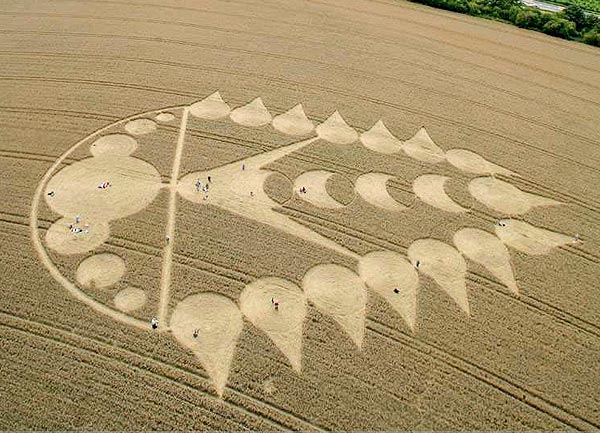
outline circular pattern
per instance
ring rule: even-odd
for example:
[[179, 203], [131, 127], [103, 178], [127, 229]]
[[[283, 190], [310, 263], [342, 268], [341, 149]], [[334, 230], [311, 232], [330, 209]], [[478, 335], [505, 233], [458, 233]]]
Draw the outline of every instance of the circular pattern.
[[158, 122], [160, 122], [164, 123], [173, 121], [175, 118], [175, 117], [172, 113], [164, 112], [163, 113], [159, 113], [155, 118]]
[[110, 232], [109, 226], [103, 223], [91, 222], [87, 233], [84, 231], [77, 233], [72, 232], [69, 225], [73, 223], [73, 219], [67, 218], [61, 218], [53, 224], [46, 233], [45, 240], [47, 247], [62, 255], [68, 255], [79, 254], [91, 251], [99, 246], [108, 239]]
[[141, 135], [149, 133], [154, 131], [157, 127], [156, 123], [149, 119], [144, 118], [140, 119], [133, 120], [127, 123], [124, 128], [129, 133], [133, 135]]
[[133, 138], [124, 134], [112, 134], [98, 138], [90, 147], [91, 154], [95, 156], [107, 155], [120, 156], [128, 156], [134, 152], [137, 147], [137, 141]]
[[[59, 214], [72, 217], [76, 215], [91, 216], [96, 221], [109, 221], [133, 214], [145, 208], [157, 195], [161, 187], [161, 178], [159, 172], [150, 164], [137, 158], [103, 155], [98, 157], [88, 158], [68, 166], [59, 171], [48, 183], [47, 190], [55, 193], [54, 197], [46, 196], [47, 202], [51, 209]], [[103, 182], [110, 182], [111, 186], [107, 188], [99, 188]]]
[[129, 287], [118, 292], [114, 298], [114, 303], [116, 308], [124, 312], [131, 312], [139, 309], [144, 306], [147, 300], [146, 293], [142, 289], [131, 287]]
[[81, 262], [76, 273], [76, 279], [83, 287], [90, 288], [106, 288], [115, 284], [121, 279], [125, 272], [125, 264], [122, 258], [114, 254], [108, 253], [102, 253], [90, 257]]

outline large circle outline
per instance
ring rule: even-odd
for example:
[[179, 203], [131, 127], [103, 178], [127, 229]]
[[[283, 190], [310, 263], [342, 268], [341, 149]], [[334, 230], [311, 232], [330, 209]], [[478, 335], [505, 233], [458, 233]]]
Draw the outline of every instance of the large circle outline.
[[103, 127], [93, 132], [76, 143], [59, 157], [47, 171], [39, 182], [34, 194], [31, 207], [29, 222], [31, 238], [35, 249], [41, 262], [47, 269], [52, 277], [68, 291], [73, 296], [96, 311], [128, 325], [145, 330], [151, 329], [150, 322], [135, 318], [110, 307], [92, 298], [65, 277], [51, 260], [41, 240], [38, 223], [39, 205], [43, 191], [54, 173], [66, 158], [84, 143], [104, 132], [112, 128], [140, 117], [161, 112], [165, 110], [169, 110], [184, 109], [188, 105], [179, 105], [181, 106], [164, 107], [158, 110], [150, 111], [136, 114]]

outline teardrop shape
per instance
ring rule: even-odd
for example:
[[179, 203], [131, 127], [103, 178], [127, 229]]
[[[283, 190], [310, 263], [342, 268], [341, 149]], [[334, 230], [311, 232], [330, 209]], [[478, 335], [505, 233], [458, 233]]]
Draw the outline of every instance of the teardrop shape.
[[407, 155], [413, 158], [423, 162], [436, 164], [445, 160], [445, 155], [442, 149], [437, 146], [430, 137], [423, 126], [412, 138], [405, 142], [402, 148]]
[[241, 125], [249, 127], [257, 127], [265, 125], [271, 122], [272, 117], [264, 105], [260, 97], [241, 107], [235, 109], [231, 112], [230, 116], [233, 121]]
[[455, 233], [453, 238], [454, 242], [459, 251], [473, 261], [482, 265], [504, 284], [514, 293], [518, 294], [518, 288], [514, 276], [509, 253], [504, 244], [495, 236], [483, 230], [472, 228], [464, 228]]
[[439, 286], [445, 291], [466, 314], [470, 315], [470, 310], [466, 285], [466, 264], [461, 254], [453, 247], [443, 242], [433, 239], [422, 239], [416, 241], [411, 244], [408, 250], [408, 256], [413, 263], [419, 263], [418, 270], [434, 279]]
[[364, 146], [379, 153], [390, 154], [396, 153], [400, 151], [402, 144], [396, 137], [391, 134], [384, 124], [382, 120], [379, 120], [371, 129], [361, 134], [360, 139]]
[[500, 220], [495, 229], [497, 237], [507, 245], [527, 254], [534, 255], [543, 255], [548, 253], [555, 248], [573, 242], [573, 238], [569, 236], [544, 229], [536, 227], [523, 221], [513, 219]]
[[228, 104], [224, 102], [218, 91], [204, 99], [191, 105], [189, 111], [193, 116], [204, 119], [211, 120], [219, 119], [227, 116], [230, 112], [230, 108]]
[[358, 266], [360, 276], [367, 286], [383, 297], [400, 315], [409, 327], [414, 330], [416, 318], [417, 298], [417, 289], [419, 282], [418, 274], [410, 263], [398, 253], [387, 251], [375, 251], [367, 254], [360, 258]]
[[509, 170], [488, 161], [476, 153], [465, 149], [452, 149], [446, 152], [446, 157], [449, 163], [460, 170], [470, 173], [479, 174], [499, 174], [507, 176], [515, 175], [515, 173]]
[[316, 307], [324, 313], [330, 315], [350, 337], [358, 347], [362, 347], [365, 326], [366, 304], [366, 289], [361, 279], [352, 271], [342, 266], [331, 264], [324, 264], [310, 269], [304, 277], [302, 284], [303, 289], [310, 301], [314, 303]]
[[273, 127], [277, 130], [285, 134], [299, 136], [310, 134], [314, 129], [314, 124], [306, 116], [301, 104], [297, 104], [296, 106], [284, 113], [275, 117], [272, 122]]
[[447, 212], [457, 213], [466, 212], [466, 209], [459, 205], [446, 194], [444, 187], [445, 183], [449, 178], [445, 176], [430, 174], [426, 174], [415, 179], [413, 183], [413, 190], [416, 196], [424, 202], [432, 206]]
[[295, 371], [300, 374], [301, 368], [302, 334], [303, 324], [306, 314], [306, 302], [305, 295], [298, 286], [282, 278], [267, 277], [254, 281], [245, 287], [240, 296], [240, 308], [245, 317], [255, 326], [264, 332], [287, 358]]
[[374, 206], [390, 211], [396, 212], [406, 210], [406, 206], [396, 201], [387, 191], [387, 181], [394, 177], [384, 173], [367, 173], [357, 177], [355, 184], [355, 190], [363, 200]]
[[192, 350], [207, 372], [213, 383], [219, 396], [222, 396], [227, 381], [237, 342], [243, 327], [242, 315], [236, 304], [224, 296], [214, 293], [201, 293], [187, 297], [176, 306], [172, 314], [170, 322], [170, 328], [174, 336], [180, 344]]
[[520, 189], [506, 182], [490, 177], [482, 177], [473, 179], [469, 184], [468, 188], [471, 195], [486, 206], [499, 212], [507, 214], [519, 215], [525, 213], [535, 206], [545, 206], [562, 204], [560, 202], [550, 199], [521, 191]]
[[326, 121], [316, 127], [316, 131], [319, 137], [332, 143], [341, 144], [349, 144], [354, 142], [358, 137], [357, 132], [349, 126], [336, 110]]

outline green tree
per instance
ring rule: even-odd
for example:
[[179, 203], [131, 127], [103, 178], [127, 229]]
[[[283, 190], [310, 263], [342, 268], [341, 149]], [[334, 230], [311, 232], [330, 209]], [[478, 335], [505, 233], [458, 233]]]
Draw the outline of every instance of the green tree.
[[528, 9], [520, 12], [516, 15], [514, 23], [520, 27], [531, 29], [541, 29], [541, 14], [539, 11], [532, 9]]
[[520, 6], [512, 6], [509, 10], [508, 14], [508, 18], [510, 22], [515, 23], [516, 19], [516, 17], [523, 9], [522, 5], [518, 5]]
[[579, 31], [588, 26], [588, 18], [585, 11], [580, 6], [576, 5], [571, 5], [562, 10], [561, 14], [564, 18], [574, 23], [575, 23], [576, 27]]
[[600, 47], [600, 31], [596, 29], [593, 29], [586, 33], [585, 33], [583, 37], [583, 41], [588, 44]]
[[542, 31], [547, 34], [567, 39], [571, 37], [577, 33], [575, 23], [565, 19], [554, 16], [545, 23], [542, 28]]
[[468, 14], [477, 16], [482, 14], [482, 8], [479, 2], [477, 1], [469, 1], [467, 2]]
[[494, 8], [498, 8], [508, 10], [513, 6], [520, 6], [521, 4], [520, 0], [486, 0], [483, 2], [489, 6], [489, 7]]
[[483, 12], [493, 17], [501, 18], [506, 20], [510, 20], [511, 10], [514, 10], [515, 7], [522, 7], [520, 0], [483, 0], [482, 3], [483, 8]]

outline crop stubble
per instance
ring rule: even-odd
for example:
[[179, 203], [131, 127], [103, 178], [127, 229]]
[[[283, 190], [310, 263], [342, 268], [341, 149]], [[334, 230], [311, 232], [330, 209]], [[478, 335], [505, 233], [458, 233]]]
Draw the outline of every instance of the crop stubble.
[[[0, 205], [2, 306], [0, 314], [3, 390], [0, 428], [37, 428], [158, 429], [182, 428], [411, 429], [559, 429], [600, 425], [597, 352], [600, 348], [600, 300], [594, 295], [599, 273], [600, 159], [596, 113], [600, 105], [598, 51], [504, 26], [403, 3], [353, 2], [274, 3], [217, 2], [149, 5], [138, 2], [36, 2], [35, 8], [9, 2], [2, 3], [0, 153], [3, 201]], [[420, 275], [416, 332], [412, 333], [381, 298], [369, 292], [367, 328], [362, 351], [358, 351], [337, 323], [310, 305], [303, 332], [303, 374], [299, 377], [269, 339], [246, 320], [223, 399], [217, 399], [200, 363], [170, 338], [130, 328], [98, 315], [69, 296], [40, 264], [29, 238], [28, 217], [35, 186], [51, 163], [78, 140], [97, 129], [135, 113], [191, 103], [217, 89], [231, 106], [242, 105], [259, 95], [274, 115], [300, 102], [311, 119], [321, 123], [336, 109], [361, 133], [381, 118], [399, 139], [409, 139], [422, 124], [442, 149], [467, 148], [523, 176], [509, 180], [521, 189], [567, 203], [563, 206], [531, 209], [523, 218], [532, 224], [563, 233], [581, 233], [585, 241], [536, 258], [511, 250], [511, 259], [521, 294], [515, 298], [481, 266], [468, 260], [467, 284], [472, 317], [465, 316], [428, 276]], [[466, 189], [470, 178], [447, 164], [427, 166], [400, 154], [390, 157], [372, 153], [359, 144], [336, 145], [320, 141], [269, 166], [291, 181], [306, 170], [330, 170], [339, 174], [327, 184], [328, 192], [342, 202], [350, 198], [347, 185], [367, 170], [395, 175], [388, 185], [389, 194], [411, 209], [399, 214], [380, 211], [355, 197], [349, 207], [339, 211], [319, 209], [294, 197], [281, 211], [360, 254], [384, 248], [403, 253], [414, 240], [428, 236], [452, 244], [453, 233], [465, 226], [489, 230], [501, 215], [473, 200]], [[355, 269], [354, 261], [217, 209], [201, 209], [179, 197], [171, 305], [197, 291], [216, 291], [236, 300], [245, 283], [270, 274], [300, 284], [305, 271], [319, 263], [336, 263]], [[134, 315], [146, 319], [157, 301], [165, 223], [168, 199], [166, 190], [145, 210], [113, 223], [105, 250], [123, 256], [128, 264], [126, 284], [147, 289], [148, 306]], [[247, 132], [231, 123], [210, 124], [190, 119], [181, 175], [292, 142], [268, 127]], [[141, 137], [134, 156], [152, 163], [168, 183], [180, 117], [153, 134]], [[452, 177], [445, 191], [470, 213], [453, 216], [413, 199], [412, 180], [428, 172]], [[84, 255], [59, 259], [51, 256], [65, 275], [73, 276]], [[42, 236], [57, 216], [42, 204], [39, 229]], [[109, 304], [116, 289], [87, 292]], [[271, 184], [273, 194], [282, 196], [287, 187], [283, 178]], [[67, 164], [88, 156], [83, 149], [68, 157]]]

